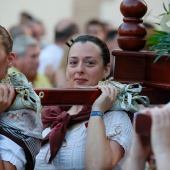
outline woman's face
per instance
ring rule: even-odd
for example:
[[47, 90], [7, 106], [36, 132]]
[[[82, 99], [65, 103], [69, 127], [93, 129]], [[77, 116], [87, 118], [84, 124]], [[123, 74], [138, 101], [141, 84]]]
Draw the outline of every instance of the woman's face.
[[95, 44], [91, 42], [87, 42], [85, 43], [77, 42], [79, 43], [75, 43], [71, 48], [68, 55], [68, 61], [66, 71], [66, 75], [69, 82], [72, 88], [80, 86], [93, 86], [97, 85], [99, 81], [100, 81], [109, 74], [110, 69], [110, 65], [109, 64], [106, 66], [103, 65], [103, 60], [101, 56], [101, 52], [98, 46]]

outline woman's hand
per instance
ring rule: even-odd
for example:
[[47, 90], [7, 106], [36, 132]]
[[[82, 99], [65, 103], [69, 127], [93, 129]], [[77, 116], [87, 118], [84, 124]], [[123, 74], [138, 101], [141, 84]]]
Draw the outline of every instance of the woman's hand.
[[95, 101], [92, 106], [92, 110], [98, 110], [104, 113], [106, 111], [113, 105], [117, 98], [118, 92], [116, 88], [116, 87], [109, 85], [96, 85], [98, 86], [94, 86], [96, 87], [100, 89], [101, 89], [102, 93]]
[[4, 112], [11, 104], [13, 100], [15, 95], [15, 91], [13, 87], [9, 85], [6, 85], [0, 84], [0, 114]]

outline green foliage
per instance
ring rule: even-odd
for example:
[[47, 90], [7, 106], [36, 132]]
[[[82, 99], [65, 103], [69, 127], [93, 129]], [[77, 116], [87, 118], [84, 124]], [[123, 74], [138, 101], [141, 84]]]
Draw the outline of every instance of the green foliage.
[[150, 51], [155, 51], [155, 53], [153, 53], [157, 56], [155, 60], [154, 59], [154, 63], [160, 59], [163, 54], [168, 54], [168, 56], [166, 60], [170, 58], [170, 33], [162, 31], [155, 30], [156, 33], [152, 35], [149, 37], [149, 41], [146, 44], [154, 45], [150, 47], [149, 50]]
[[[149, 51], [153, 51], [156, 53], [154, 53], [156, 57], [154, 61], [154, 63], [158, 61], [161, 57], [162, 55], [167, 54], [168, 56], [166, 60], [168, 60], [170, 57], [170, 32], [165, 29], [165, 31], [163, 31], [155, 30], [155, 33], [149, 36], [149, 39], [146, 44], [151, 45], [152, 45], [149, 49]], [[163, 7], [165, 11], [165, 12], [159, 15], [158, 17], [162, 17], [162, 21], [159, 23], [154, 23], [159, 26], [164, 30], [162, 26], [161, 26], [161, 22], [166, 22], [166, 18], [165, 20], [163, 19], [164, 15], [170, 15], [170, 3], [169, 5], [169, 9], [167, 9], [164, 2], [163, 3]], [[167, 21], [169, 21], [168, 19]]]
[[163, 7], [166, 12], [169, 13], [168, 9], [166, 9], [166, 7], [163, 1]]

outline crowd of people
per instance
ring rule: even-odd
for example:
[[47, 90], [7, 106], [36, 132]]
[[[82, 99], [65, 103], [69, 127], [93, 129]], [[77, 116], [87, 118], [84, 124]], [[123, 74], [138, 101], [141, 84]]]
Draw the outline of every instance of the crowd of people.
[[[35, 88], [41, 88], [48, 87], [46, 88], [55, 87], [67, 87], [69, 86], [67, 82], [64, 77], [65, 77], [65, 62], [68, 51], [68, 49], [65, 44], [66, 40], [74, 36], [75, 37], [81, 34], [86, 34], [96, 36], [106, 43], [109, 47], [110, 52], [114, 47], [118, 47], [117, 42], [113, 39], [116, 39], [117, 32], [115, 28], [110, 25], [109, 23], [105, 23], [96, 19], [92, 19], [87, 23], [85, 23], [85, 27], [84, 31], [80, 31], [79, 25], [74, 20], [70, 18], [62, 19], [57, 22], [54, 27], [54, 41], [51, 43], [47, 43], [45, 36], [46, 33], [44, 24], [40, 20], [33, 16], [25, 12], [20, 14], [20, 19], [19, 24], [17, 24], [8, 29], [14, 41], [14, 48], [16, 55], [16, 61], [14, 64], [14, 68], [11, 69], [11, 71], [19, 71], [23, 72], [26, 76], [32, 83]], [[108, 77], [113, 76], [113, 70], [114, 60], [111, 56], [111, 62], [112, 66], [111, 73]], [[30, 55], [27, 49], [32, 48], [36, 46], [37, 50], [32, 50]], [[22, 50], [23, 48], [22, 55], [18, 48], [22, 43]], [[28, 69], [34, 71], [30, 77], [31, 73], [27, 73]], [[22, 62], [27, 63], [26, 68]], [[23, 67], [21, 69], [21, 62]], [[33, 44], [30, 43], [31, 39]]]
[[[86, 169], [101, 170], [144, 170], [148, 159], [151, 154], [154, 154], [158, 170], [167, 169], [170, 167], [169, 159], [170, 155], [170, 103], [160, 108], [157, 107], [144, 109], [140, 111], [143, 114], [150, 114], [152, 121], [151, 133], [148, 137], [137, 134], [133, 128], [136, 122], [132, 123], [126, 111], [110, 111], [109, 109], [115, 102], [119, 94], [117, 88], [109, 85], [98, 85], [98, 82], [113, 76], [114, 64], [114, 59], [110, 54], [112, 49], [119, 48], [115, 40], [118, 32], [106, 24], [97, 20], [92, 20], [87, 23], [85, 29], [85, 33], [81, 34], [77, 23], [71, 19], [64, 19], [58, 22], [55, 27], [54, 38], [53, 44], [46, 44], [43, 38], [45, 31], [43, 23], [26, 13], [22, 13], [21, 17], [20, 24], [9, 29], [9, 33], [3, 26], [0, 26], [0, 170], [44, 170], [48, 169], [69, 170], [75, 169], [80, 170]], [[32, 88], [68, 87], [73, 88], [84, 86], [92, 86], [101, 90], [101, 95], [96, 99], [92, 105], [54, 106], [48, 106], [41, 108], [39, 95], [38, 97]]]

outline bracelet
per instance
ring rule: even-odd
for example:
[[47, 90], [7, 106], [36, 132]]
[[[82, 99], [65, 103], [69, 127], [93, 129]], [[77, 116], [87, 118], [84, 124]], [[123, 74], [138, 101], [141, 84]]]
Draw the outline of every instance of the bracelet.
[[103, 120], [103, 116], [104, 114], [100, 111], [91, 111], [91, 115], [89, 116], [100, 116]]

